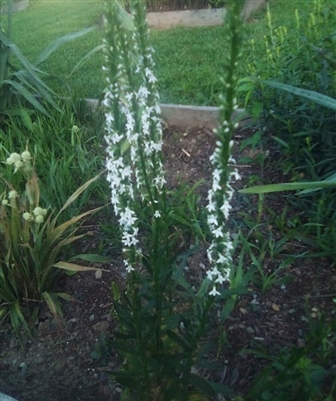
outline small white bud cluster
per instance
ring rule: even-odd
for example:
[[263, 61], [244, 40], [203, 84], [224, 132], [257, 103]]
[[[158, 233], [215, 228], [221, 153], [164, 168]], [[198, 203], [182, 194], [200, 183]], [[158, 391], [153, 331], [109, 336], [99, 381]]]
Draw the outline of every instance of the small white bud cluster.
[[32, 213], [27, 212], [23, 213], [23, 215], [22, 216], [25, 221], [30, 221], [28, 222], [34, 221], [38, 224], [39, 224], [43, 223], [47, 214], [47, 209], [44, 209], [40, 207], [35, 207]]
[[12, 190], [8, 192], [7, 197], [4, 197], [1, 202], [1, 203], [3, 206], [7, 206], [7, 205], [11, 207], [16, 208], [17, 204], [16, 203], [16, 198], [20, 197], [16, 190]]
[[19, 154], [14, 152], [6, 159], [6, 163], [9, 165], [14, 165], [15, 167], [15, 172], [22, 168], [30, 168], [30, 161], [32, 158], [30, 152], [27, 150]]

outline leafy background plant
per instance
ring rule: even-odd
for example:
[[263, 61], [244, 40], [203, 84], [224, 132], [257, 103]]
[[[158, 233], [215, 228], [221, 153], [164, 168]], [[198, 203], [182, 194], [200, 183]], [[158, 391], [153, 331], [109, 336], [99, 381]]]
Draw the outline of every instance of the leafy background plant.
[[[3, 16], [0, 20], [0, 48], [1, 52], [0, 69], [0, 116], [9, 113], [15, 113], [16, 111], [13, 106], [21, 107], [24, 100], [35, 108], [50, 117], [49, 113], [36, 97], [37, 95], [51, 106], [60, 111], [54, 99], [56, 93], [45, 81], [53, 79], [62, 81], [63, 86], [69, 89], [67, 83], [59, 77], [50, 75], [40, 69], [40, 65], [55, 51], [62, 45], [89, 33], [96, 28], [95, 26], [58, 38], [47, 48], [42, 52], [34, 63], [31, 63], [22, 53], [15, 43], [11, 40], [12, 32], [12, 22], [13, 0], [8, 0], [7, 24], [3, 24]], [[81, 66], [88, 57], [86, 55], [83, 60], [79, 61], [75, 69]], [[89, 55], [96, 53], [94, 48]], [[13, 63], [13, 57], [16, 57]], [[98, 47], [97, 51], [101, 50]]]
[[[264, 290], [263, 297], [283, 283], [283, 269], [267, 270], [264, 265], [271, 261], [276, 268], [283, 262], [290, 263], [290, 249], [292, 238], [302, 238], [314, 245], [318, 242], [321, 255], [331, 256], [335, 235], [333, 225], [326, 226], [315, 222], [335, 211], [328, 192], [320, 191], [305, 195], [311, 203], [306, 207], [317, 215], [298, 212], [298, 196], [289, 199], [280, 216], [278, 208], [267, 214], [262, 213], [267, 209], [266, 195], [260, 198], [256, 211], [244, 195], [246, 202], [242, 212], [241, 232], [235, 237], [236, 261], [236, 284], [240, 289], [225, 292], [215, 307], [221, 316], [213, 316], [204, 326], [212, 341], [195, 341], [200, 327], [195, 316], [200, 317], [204, 311], [204, 296], [208, 289], [206, 285], [195, 295], [195, 289], [183, 280], [188, 258], [199, 250], [201, 241], [209, 237], [205, 213], [201, 211], [194, 191], [184, 190], [168, 193], [169, 229], [172, 262], [176, 268], [172, 290], [175, 299], [166, 307], [162, 335], [163, 349], [174, 357], [166, 359], [162, 354], [151, 351], [151, 365], [160, 378], [165, 374], [167, 387], [176, 395], [176, 373], [187, 376], [189, 367], [223, 372], [223, 364], [209, 363], [208, 356], [218, 355], [227, 345], [226, 320], [243, 288], [248, 282], [250, 287]], [[40, 176], [41, 204], [59, 211], [73, 191], [100, 171], [103, 163], [101, 120], [80, 103], [73, 100], [65, 105], [60, 100], [55, 103], [62, 112], [49, 105], [41, 104], [53, 118], [47, 119], [36, 110], [27, 108], [4, 118], [1, 128], [1, 156], [3, 161], [15, 150], [29, 148], [34, 156], [36, 168]], [[256, 348], [255, 354], [268, 366], [244, 396], [252, 400], [312, 399], [329, 401], [335, 398], [334, 367], [334, 323], [320, 315], [309, 322], [305, 346], [280, 349], [270, 347]], [[174, 89], [173, 80], [163, 81], [164, 98], [209, 104], [213, 104], [219, 87], [210, 74], [218, 74], [224, 37], [220, 28], [187, 31], [182, 29], [162, 34], [154, 33], [152, 39], [159, 51], [159, 70], [169, 72], [168, 76], [176, 78], [178, 69], [171, 60], [182, 70], [189, 82]], [[28, 41], [28, 46], [19, 46], [27, 57], [33, 61], [56, 36], [67, 34], [69, 24], [76, 30], [100, 21], [100, 6], [92, 3], [83, 4], [78, 12], [75, 2], [68, 2], [66, 12], [61, 2], [53, 3], [53, 24], [48, 23], [48, 2], [36, 0], [29, 12], [15, 16], [15, 20], [25, 26], [35, 11], [50, 28], [43, 36], [47, 43], [33, 39], [38, 31], [21, 34], [20, 29], [13, 32], [16, 43]], [[116, 307], [128, 331], [116, 332], [115, 343], [101, 337], [93, 355], [108, 364], [110, 354], [119, 346], [120, 355], [129, 359], [116, 374], [127, 387], [139, 379], [139, 358], [132, 358], [131, 347], [122, 347], [125, 343], [133, 345], [134, 333], [127, 307], [129, 293], [124, 298], [113, 283], [113, 288]], [[265, 170], [271, 166], [273, 172], [281, 168], [286, 160], [284, 171], [294, 173], [289, 177], [297, 181], [303, 167], [309, 172], [312, 167], [302, 163], [297, 171], [293, 169], [297, 164], [291, 154], [290, 140], [274, 131], [268, 136], [261, 119], [258, 132], [241, 145], [246, 150], [249, 146], [254, 151], [263, 151], [256, 160]], [[94, 46], [100, 42], [99, 31], [94, 30], [76, 43], [76, 49], [69, 43], [49, 57], [45, 65], [47, 70], [65, 76], [89, 50], [86, 46]], [[104, 179], [98, 179], [58, 217], [61, 224], [106, 201], [107, 187]], [[277, 114], [281, 116], [281, 107], [287, 108], [287, 100], [291, 102], [295, 118], [299, 100], [292, 87], [289, 99], [285, 98], [279, 89], [263, 84], [257, 90], [258, 101], [252, 101], [251, 112], [257, 117], [264, 105], [267, 113], [272, 114], [267, 105], [261, 102], [261, 91], [275, 91], [270, 98], [282, 97], [285, 101], [277, 106]], [[110, 212], [103, 215], [105, 236], [99, 237], [99, 253], [109, 254], [111, 244], [122, 254], [118, 228]], [[232, 393], [227, 387], [217, 387], [199, 378], [193, 370], [189, 378], [194, 391], [190, 396], [199, 397], [201, 392], [212, 396], [219, 391], [228, 399]], [[263, 40], [258, 41], [255, 55], [261, 78], [274, 79], [273, 75], [262, 75], [266, 62], [258, 64], [258, 60], [269, 60], [270, 54], [266, 53]], [[18, 174], [2, 164], [3, 177], [23, 194], [25, 188]], [[147, 311], [135, 318], [151, 340], [152, 310], [149, 306]], [[83, 82], [92, 81], [94, 93], [99, 94], [100, 89], [94, 85], [101, 79], [98, 69], [89, 69], [78, 81], [83, 88]], [[279, 145], [279, 163], [270, 164], [265, 152], [269, 145], [265, 138]], [[144, 236], [151, 233], [146, 206], [138, 210]], [[281, 19], [281, 9], [284, 3], [280, 0], [271, 4], [275, 11], [272, 20], [275, 27]], [[288, 33], [296, 29], [297, 22], [291, 23], [291, 17], [294, 13], [294, 2], [287, 3]], [[305, 112], [309, 122], [315, 118], [316, 107], [306, 103], [300, 117], [304, 121]], [[310, 176], [308, 172], [301, 183], [292, 182], [291, 187], [302, 191], [307, 179], [323, 179], [323, 175]], [[146, 292], [151, 283], [144, 279], [142, 294], [136, 294], [135, 300], [149, 301]], [[297, 47], [287, 47], [284, 43], [283, 50], [290, 53], [288, 57], [295, 61]], [[74, 249], [62, 249], [62, 260], [67, 260], [76, 253]], [[302, 18], [312, 19], [309, 15], [308, 1], [302, 4]], [[251, 23], [246, 27], [256, 36], [261, 25]], [[329, 15], [331, 28], [333, 15], [325, 10], [331, 2], [321, 2], [323, 12]], [[194, 68], [201, 59], [209, 64], [206, 69]], [[199, 353], [197, 360], [187, 361], [190, 351]], [[286, 120], [275, 123], [291, 126], [290, 115], [286, 115]], [[171, 52], [183, 41], [182, 54]], [[184, 246], [192, 241], [192, 249], [176, 249], [177, 245]], [[273, 235], [272, 225], [278, 228], [282, 237]], [[254, 182], [263, 183], [265, 177], [255, 175]], [[142, 312], [138, 302], [131, 306], [135, 312]], [[248, 79], [246, 85], [255, 88], [255, 80]], [[7, 192], [7, 186], [2, 182], [1, 193]], [[159, 371], [157, 367], [161, 361], [166, 368]], [[223, 311], [222, 306], [224, 299], [230, 301]], [[292, 69], [293, 79], [301, 74]], [[16, 313], [13, 321], [22, 324]], [[124, 375], [127, 369], [135, 374], [130, 376]], [[295, 45], [301, 40], [293, 34]], [[280, 50], [275, 46], [272, 50], [277, 55]], [[188, 57], [190, 64], [180, 64]], [[291, 63], [282, 55], [288, 68]], [[30, 319], [36, 316], [32, 307]], [[99, 55], [96, 59], [99, 68], [101, 61]], [[286, 34], [283, 28], [276, 35]], [[333, 179], [332, 170], [326, 178]], [[149, 346], [146, 337], [142, 345]], [[69, 269], [72, 265], [58, 264]], [[310, 189], [322, 185], [320, 181]], [[180, 308], [181, 304], [188, 306], [185, 310]], [[29, 45], [29, 36], [35, 43]], [[246, 230], [254, 231], [249, 237]], [[184, 356], [186, 363], [179, 364]], [[144, 352], [139, 346], [136, 351]], [[321, 23], [317, 30], [324, 28]]]
[[[334, 108], [330, 108], [335, 98], [335, 70], [336, 40], [333, 19], [335, 5], [323, 0], [312, 1], [310, 12], [304, 13], [298, 8], [295, 13], [296, 30], [285, 25], [274, 26], [272, 22], [273, 16], [270, 8], [267, 14], [269, 32], [264, 40], [264, 58], [254, 56], [249, 65], [250, 73], [265, 80], [255, 85], [248, 79], [242, 81], [242, 90], [247, 92], [248, 107], [254, 114], [259, 113], [264, 134], [261, 140], [268, 146], [277, 146], [285, 159], [278, 167], [294, 181], [301, 177], [302, 181], [324, 181], [325, 186], [331, 186], [336, 169], [334, 135], [335, 137], [335, 125]], [[325, 189], [319, 193], [306, 191], [304, 196], [293, 196], [288, 200], [296, 210], [302, 221], [301, 239], [315, 244], [316, 248], [336, 261], [332, 244], [335, 240], [333, 225], [335, 214], [334, 189]], [[328, 103], [329, 107], [319, 101], [319, 95], [327, 96], [324, 103]], [[288, 83], [300, 89], [285, 90]], [[254, 49], [256, 44], [252, 38], [251, 44]], [[305, 96], [309, 91], [313, 91], [312, 96]], [[268, 81], [278, 81], [274, 85]]]
[[79, 222], [85, 217], [91, 215], [100, 208], [94, 209], [77, 215], [60, 224], [59, 217], [85, 190], [98, 176], [88, 181], [75, 191], [57, 212], [44, 208], [40, 202], [40, 195], [39, 180], [31, 161], [30, 153], [26, 150], [21, 156], [17, 153], [13, 153], [6, 159], [12, 174], [22, 174], [25, 190], [20, 193], [11, 184], [11, 180], [3, 182], [10, 188], [2, 193], [2, 203], [0, 207], [0, 280], [1, 284], [0, 297], [0, 316], [5, 318], [8, 313], [15, 332], [20, 336], [20, 331], [23, 326], [26, 331], [30, 332], [29, 326], [37, 316], [40, 302], [44, 300], [57, 320], [62, 315], [59, 302], [59, 298], [71, 300], [71, 296], [61, 292], [54, 292], [55, 284], [60, 276], [60, 271], [55, 267], [82, 270], [90, 269], [74, 264], [70, 266], [60, 260], [64, 248], [83, 237], [85, 233], [77, 234]]

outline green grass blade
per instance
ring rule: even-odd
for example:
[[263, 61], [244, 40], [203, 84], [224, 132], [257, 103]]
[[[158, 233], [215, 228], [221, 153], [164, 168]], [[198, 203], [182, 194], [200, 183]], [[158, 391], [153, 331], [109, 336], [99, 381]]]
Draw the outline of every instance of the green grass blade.
[[46, 302], [50, 310], [54, 317], [56, 323], [59, 323], [59, 318], [63, 316], [59, 302], [57, 298], [57, 294], [47, 292], [43, 292], [43, 294], [42, 295]]
[[17, 301], [11, 306], [10, 311], [10, 317], [12, 325], [18, 337], [20, 337], [20, 330], [22, 326], [23, 326], [28, 334], [30, 334], [30, 330], [28, 326], [28, 324], [21, 310], [21, 307], [19, 301]]
[[63, 36], [59, 38], [52, 42], [50, 46], [45, 49], [40, 55], [35, 62], [36, 67], [37, 66], [47, 59], [50, 55], [60, 47], [65, 44], [85, 35], [90, 32], [96, 29], [97, 27], [98, 26], [93, 26], [88, 28], [87, 28], [77, 32]]
[[30, 74], [23, 70], [14, 73], [13, 75], [20, 81], [25, 84], [44, 98], [48, 102], [58, 111], [60, 112], [62, 111], [50, 95], [52, 94], [57, 96], [55, 92], [47, 85], [35, 74]]
[[11, 50], [13, 54], [20, 62], [29, 73], [34, 74], [36, 73], [34, 72], [41, 73], [43, 72], [38, 69], [23, 55], [21, 51], [4, 33], [0, 31], [0, 42], [3, 42], [5, 46], [6, 46], [11, 49]]
[[101, 52], [104, 47], [103, 45], [98, 45], [100, 46], [97, 46], [85, 55], [75, 66], [72, 70], [69, 75], [69, 77], [75, 73], [78, 70], [89, 60], [96, 54], [100, 52]]
[[13, 87], [31, 104], [42, 113], [51, 118], [51, 116], [48, 112], [36, 99], [23, 85], [15, 81], [10, 80], [6, 80], [2, 82], [5, 83]]
[[56, 263], [52, 266], [62, 269], [76, 272], [85, 271], [98, 271], [96, 270], [108, 272], [110, 271], [105, 269], [99, 268], [89, 267], [76, 264], [67, 262], [65, 262], [61, 261]]
[[287, 92], [304, 98], [308, 100], [329, 108], [335, 110], [336, 110], [336, 100], [328, 96], [312, 91], [299, 88], [293, 86], [271, 81], [265, 80], [260, 80], [260, 82], [267, 85]]
[[238, 191], [246, 194], [256, 194], [277, 192], [286, 191], [311, 190], [317, 190], [325, 188], [332, 188], [336, 186], [335, 180], [333, 181], [328, 181], [306, 182], [300, 182], [288, 183], [276, 184], [262, 185], [249, 188], [244, 189]]
[[79, 195], [85, 191], [90, 185], [92, 183], [98, 179], [101, 175], [104, 172], [102, 172], [100, 173], [91, 179], [89, 180], [76, 190], [69, 198], [62, 208], [58, 214], [58, 215], [68, 207], [72, 203], [77, 199]]

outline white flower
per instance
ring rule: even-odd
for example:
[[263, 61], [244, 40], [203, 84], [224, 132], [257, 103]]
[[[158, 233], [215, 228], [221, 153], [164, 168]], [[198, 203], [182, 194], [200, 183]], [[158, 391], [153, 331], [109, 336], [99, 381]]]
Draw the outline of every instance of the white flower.
[[40, 224], [44, 222], [44, 218], [43, 215], [37, 215], [35, 219], [35, 222], [38, 224]]
[[135, 212], [128, 207], [126, 207], [125, 210], [120, 213], [121, 215], [119, 222], [120, 225], [126, 227], [133, 227], [135, 224], [137, 220], [137, 218]]
[[216, 211], [216, 203], [214, 202], [209, 203], [206, 207], [206, 208], [208, 211], [209, 212], [210, 212]]
[[218, 221], [216, 216], [214, 215], [208, 215], [207, 221], [209, 226], [211, 225], [212, 226], [218, 226]]
[[15, 167], [15, 171], [16, 171], [22, 167], [23, 167], [24, 163], [20, 160], [18, 160], [14, 163]]
[[21, 156], [17, 153], [12, 153], [8, 159], [7, 157], [6, 163], [9, 164], [14, 164], [16, 162], [21, 160]]
[[219, 254], [218, 257], [217, 261], [216, 259], [216, 264], [219, 265], [226, 265], [229, 261], [230, 263], [230, 259], [229, 259], [223, 255], [221, 254]]
[[237, 169], [233, 170], [230, 174], [230, 178], [234, 178], [234, 180], [238, 181], [239, 179], [240, 181], [241, 177], [239, 174]]
[[145, 74], [147, 78], [149, 83], [153, 83], [157, 82], [157, 78], [154, 75], [152, 71], [148, 68], [145, 69]]
[[224, 237], [223, 232], [221, 227], [216, 228], [215, 231], [214, 229], [212, 233], [215, 238], [217, 238]]
[[14, 198], [18, 197], [18, 195], [17, 191], [13, 190], [11, 190], [8, 194], [8, 199], [16, 199]]
[[124, 259], [124, 261], [123, 261], [126, 268], [127, 273], [132, 273], [130, 272], [134, 271], [134, 269], [131, 264], [130, 264], [128, 260]]
[[31, 213], [27, 212], [25, 212], [25, 214], [24, 212], [22, 216], [23, 218], [23, 219], [27, 221], [34, 220], [34, 219]]
[[9, 203], [7, 199], [3, 199], [2, 201], [2, 205], [6, 206], [7, 204], [8, 206], [8, 202]]
[[221, 294], [218, 290], [217, 292], [216, 286], [213, 286], [213, 288], [209, 293], [209, 295], [214, 296], [221, 295]]
[[138, 240], [136, 237], [138, 230], [136, 227], [132, 233], [126, 232], [124, 232], [122, 236], [122, 240], [123, 244], [127, 247], [136, 246], [139, 241]]
[[27, 151], [22, 152], [21, 157], [22, 158], [23, 162], [29, 162], [31, 159], [32, 158], [30, 152], [26, 150]]
[[[225, 276], [224, 276], [221, 274], [220, 273], [217, 277], [217, 280], [216, 278], [215, 283], [223, 284], [221, 283], [228, 281], [229, 277], [228, 279], [228, 274]], [[227, 273], [229, 272], [228, 269], [226, 269]]]
[[160, 218], [161, 216], [161, 214], [159, 210], [156, 210], [154, 214], [154, 218]]
[[35, 207], [34, 211], [33, 209], [33, 214], [36, 216], [42, 216], [42, 219], [43, 217], [45, 213], [44, 214], [44, 209], [43, 209], [40, 207]]
[[232, 208], [232, 207], [226, 199], [220, 209], [222, 212], [224, 216], [225, 220], [228, 220], [230, 211]]

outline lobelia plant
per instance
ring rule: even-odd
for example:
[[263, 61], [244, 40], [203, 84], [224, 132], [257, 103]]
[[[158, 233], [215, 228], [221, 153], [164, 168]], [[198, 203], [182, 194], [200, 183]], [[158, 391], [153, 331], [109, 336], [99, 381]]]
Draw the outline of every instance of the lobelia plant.
[[[85, 233], [77, 234], [79, 222], [101, 208], [94, 209], [73, 217], [61, 224], [58, 223], [59, 217], [100, 175], [95, 177], [88, 181], [74, 192], [55, 216], [53, 211], [43, 207], [40, 202], [40, 192], [38, 180], [30, 152], [26, 149], [22, 154], [12, 153], [7, 159], [5, 163], [14, 169], [14, 174], [22, 174], [25, 182], [21, 188], [16, 190], [9, 182], [4, 181], [10, 191], [4, 191], [1, 196], [0, 215], [0, 317], [4, 318], [9, 315], [13, 328], [19, 337], [22, 326], [29, 334], [29, 324], [37, 315], [40, 303], [45, 301], [57, 322], [62, 315], [58, 298], [72, 300], [71, 296], [61, 292], [54, 292], [55, 284], [60, 276], [60, 269], [75, 271], [96, 270], [91, 268], [64, 262], [60, 259], [69, 245], [83, 237]], [[85, 255], [76, 258], [85, 259]]]
[[[230, 155], [232, 134], [237, 124], [231, 120], [233, 111], [237, 107], [235, 70], [238, 64], [242, 22], [239, 16], [244, 1], [231, 1], [227, 22], [231, 50], [227, 58], [223, 83], [225, 94], [220, 98], [222, 122], [216, 133], [218, 138], [217, 147], [211, 159], [214, 170], [212, 187], [208, 197], [208, 224], [212, 234], [212, 241], [208, 253], [211, 266], [199, 289], [193, 288], [183, 274], [187, 258], [198, 249], [193, 248], [178, 256], [176, 250], [177, 239], [172, 227], [193, 227], [198, 214], [193, 209], [190, 218], [179, 215], [186, 201], [190, 209], [191, 201], [180, 199], [177, 208], [166, 189], [162, 160], [162, 130], [160, 116], [159, 98], [154, 73], [153, 50], [149, 45], [145, 6], [142, 0], [130, 0], [131, 18], [117, 1], [107, 0], [106, 5], [106, 36], [104, 43], [106, 81], [107, 85], [103, 102], [105, 108], [107, 155], [106, 163], [113, 207], [120, 226], [125, 268], [127, 273], [125, 288], [121, 289], [113, 282], [114, 311], [118, 321], [118, 328], [110, 344], [119, 354], [122, 359], [122, 369], [109, 372], [124, 386], [123, 399], [156, 400], [185, 400], [195, 397], [201, 399], [221, 393], [226, 396], [231, 391], [223, 385], [206, 380], [198, 374], [209, 350], [202, 342], [202, 338], [208, 330], [213, 330], [215, 319], [214, 307], [227, 300], [221, 318], [222, 323], [233, 308], [235, 297], [243, 291], [244, 278], [241, 265], [237, 270], [233, 266], [231, 254], [233, 247], [226, 224], [231, 208], [230, 204], [233, 194], [232, 181], [240, 178], [237, 170], [230, 167], [235, 162]], [[198, 235], [200, 225], [196, 223]], [[231, 290], [227, 288], [230, 281]]]

